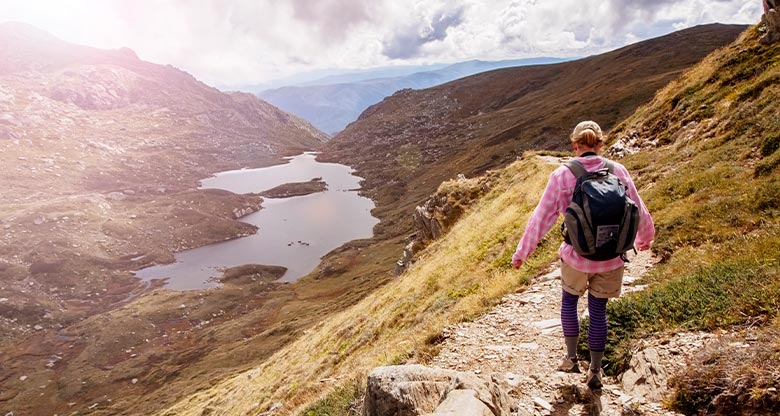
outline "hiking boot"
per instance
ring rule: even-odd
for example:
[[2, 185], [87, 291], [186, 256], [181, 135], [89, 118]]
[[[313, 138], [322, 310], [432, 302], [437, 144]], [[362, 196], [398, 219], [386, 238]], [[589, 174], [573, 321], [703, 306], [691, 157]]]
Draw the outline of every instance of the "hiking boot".
[[562, 359], [562, 363], [558, 366], [557, 371], [560, 371], [570, 373], [581, 373], [578, 363], [577, 357], [573, 358], [566, 356]]
[[599, 390], [603, 387], [602, 381], [603, 373], [600, 369], [595, 371], [590, 368], [587, 373], [586, 384], [590, 390]]

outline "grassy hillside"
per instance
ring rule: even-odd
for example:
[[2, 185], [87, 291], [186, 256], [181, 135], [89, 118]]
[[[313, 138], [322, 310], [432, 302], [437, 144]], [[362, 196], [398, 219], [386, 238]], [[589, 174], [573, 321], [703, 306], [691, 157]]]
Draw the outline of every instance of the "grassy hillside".
[[[639, 176], [638, 183], [656, 221], [657, 235], [655, 248], [666, 260], [646, 277], [653, 289], [612, 304], [609, 312], [613, 322], [612, 345], [617, 345], [617, 358], [611, 371], [619, 372], [625, 364], [625, 353], [632, 351], [631, 339], [648, 333], [694, 329], [704, 330], [754, 328], [774, 322], [780, 309], [780, 174], [777, 168], [780, 162], [780, 45], [764, 46], [757, 43], [759, 32], [754, 28], [746, 33], [734, 44], [715, 53], [657, 94], [653, 101], [614, 129], [609, 137], [639, 152], [624, 159], [625, 165]], [[780, 409], [780, 397], [771, 390], [780, 380], [778, 345], [771, 337], [743, 334], [752, 341], [753, 357], [716, 350], [701, 360], [709, 364], [691, 367], [690, 373], [676, 382], [678, 392], [672, 404], [681, 410], [692, 412], [708, 404], [715, 414], [745, 413], [750, 409]], [[726, 374], [714, 375], [726, 368]]]
[[[701, 362], [675, 381], [675, 395], [668, 404], [692, 415], [704, 407], [718, 415], [777, 408], [780, 358], [776, 339], [780, 293], [778, 254], [780, 250], [780, 149], [780, 109], [778, 105], [780, 46], [758, 46], [756, 29], [749, 30], [735, 44], [718, 51], [658, 93], [652, 102], [618, 125], [609, 136], [628, 154], [621, 161], [630, 169], [657, 223], [656, 251], [665, 260], [645, 277], [650, 289], [610, 303], [611, 334], [608, 370], [616, 374], [638, 338], [689, 329], [728, 330], [752, 347], [739, 352], [727, 342], [701, 354]], [[522, 159], [493, 174], [493, 189], [472, 207], [444, 238], [428, 247], [406, 273], [356, 304], [315, 326], [261, 366], [225, 380], [179, 402], [160, 415], [255, 414], [274, 407], [281, 414], [343, 411], [361, 388], [361, 380], [372, 367], [384, 364], [426, 360], [435, 355], [442, 328], [451, 323], [471, 319], [491, 307], [503, 294], [517, 289], [554, 259], [559, 240], [553, 232], [520, 273], [506, 267], [512, 250], [554, 167], [527, 153]]]
[[283, 403], [282, 413], [291, 413], [297, 408], [310, 402], [336, 385], [349, 385], [376, 365], [409, 361], [425, 361], [436, 353], [436, 343], [444, 326], [449, 323], [474, 318], [489, 308], [504, 294], [520, 286], [554, 258], [558, 241], [547, 241], [533, 260], [520, 272], [507, 269], [508, 258], [554, 166], [529, 156], [496, 175], [493, 188], [450, 232], [446, 238], [431, 245], [422, 253], [422, 259], [403, 275], [351, 307], [308, 330], [301, 338], [257, 368], [228, 379], [180, 402], [160, 415], [199, 415], [206, 412], [210, 414], [235, 415], [267, 409], [277, 403]]

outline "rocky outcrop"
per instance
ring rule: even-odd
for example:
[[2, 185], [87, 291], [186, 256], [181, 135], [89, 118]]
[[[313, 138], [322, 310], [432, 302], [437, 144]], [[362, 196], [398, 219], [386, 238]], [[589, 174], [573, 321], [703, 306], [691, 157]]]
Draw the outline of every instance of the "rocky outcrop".
[[662, 400], [667, 387], [668, 380], [666, 371], [660, 361], [658, 352], [653, 348], [648, 348], [632, 356], [630, 361], [629, 368], [622, 376], [622, 386], [625, 393], [636, 398], [642, 398], [647, 400], [659, 402]]
[[371, 372], [368, 379], [364, 410], [364, 416], [403, 416], [432, 415], [490, 416], [510, 415], [511, 409], [509, 396], [494, 378], [487, 380], [473, 373], [459, 372], [416, 365], [378, 367]]
[[456, 376], [456, 372], [449, 370], [429, 368], [421, 365], [407, 365], [403, 366], [389, 366], [375, 368], [368, 377], [364, 409], [364, 416], [383, 416], [387, 415], [406, 416], [414, 416], [432, 412], [436, 409], [452, 380]]
[[433, 194], [422, 206], [417, 206], [413, 215], [413, 220], [418, 233], [419, 240], [426, 242], [440, 238], [443, 233], [443, 219], [447, 217], [452, 211], [452, 207], [449, 203], [446, 195]]
[[397, 262], [395, 273], [399, 275], [404, 272], [413, 261], [414, 254], [420, 251], [432, 241], [438, 239], [450, 229], [463, 213], [465, 208], [490, 189], [490, 181], [493, 176], [489, 173], [483, 177], [468, 179], [462, 174], [457, 175], [456, 179], [442, 183], [436, 193], [432, 195], [421, 205], [416, 207], [412, 215], [415, 231], [407, 239], [403, 254]]
[[634, 129], [630, 129], [623, 135], [618, 138], [607, 150], [606, 155], [617, 158], [622, 158], [629, 155], [634, 154], [645, 148], [657, 147], [658, 143], [657, 140], [646, 138], [638, 131]]
[[762, 29], [764, 33], [760, 39], [761, 44], [771, 44], [780, 40], [780, 9], [778, 9], [778, 0], [764, 0], [763, 3], [764, 9], [764, 13], [761, 20], [762, 25]]

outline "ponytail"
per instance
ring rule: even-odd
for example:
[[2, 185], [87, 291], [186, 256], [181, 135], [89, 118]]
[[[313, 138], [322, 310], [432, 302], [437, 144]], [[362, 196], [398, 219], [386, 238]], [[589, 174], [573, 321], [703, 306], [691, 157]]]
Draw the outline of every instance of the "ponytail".
[[595, 148], [597, 144], [603, 141], [603, 134], [599, 125], [592, 121], [583, 121], [576, 126], [571, 136], [571, 142], [581, 144], [591, 148]]

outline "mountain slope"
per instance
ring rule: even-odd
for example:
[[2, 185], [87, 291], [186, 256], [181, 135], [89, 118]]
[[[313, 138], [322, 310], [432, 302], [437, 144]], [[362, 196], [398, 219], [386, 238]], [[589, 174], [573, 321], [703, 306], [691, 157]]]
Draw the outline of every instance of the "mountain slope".
[[[251, 306], [266, 319], [276, 313], [261, 309], [272, 293], [282, 296], [272, 284], [260, 297], [243, 287], [211, 292], [208, 307], [201, 294], [176, 294], [168, 291], [152, 292], [153, 286], [134, 277], [131, 271], [155, 263], [173, 261], [173, 252], [256, 232], [255, 228], [237, 220], [238, 213], [260, 210], [260, 197], [212, 190], [196, 190], [200, 179], [222, 170], [282, 163], [281, 156], [319, 147], [327, 137], [309, 124], [249, 94], [224, 94], [174, 67], [140, 61], [131, 50], [109, 51], [69, 44], [31, 26], [5, 22], [0, 27], [0, 183], [0, 374], [0, 409], [31, 415], [73, 412], [70, 402], [85, 409], [97, 400], [105, 400], [106, 395], [140, 395], [141, 388], [117, 390], [113, 383], [128, 380], [154, 368], [152, 379], [166, 380], [185, 367], [190, 367], [214, 345], [194, 343], [183, 334], [181, 316], [170, 315], [183, 302], [205, 309], [222, 304], [218, 311], [203, 311], [202, 320], [229, 321]], [[237, 332], [257, 326], [257, 321], [229, 326]], [[117, 313], [122, 307], [135, 308], [133, 312]], [[155, 392], [154, 380], [143, 388]], [[224, 366], [242, 365], [238, 359]], [[224, 338], [236, 340], [234, 331]], [[159, 404], [166, 399], [155, 393]], [[165, 332], [178, 325], [178, 332]], [[136, 347], [136, 354], [123, 352]]]
[[378, 201], [376, 214], [395, 229], [376, 228], [380, 232], [406, 234], [412, 225], [406, 215], [442, 182], [460, 173], [470, 176], [507, 164], [528, 149], [569, 149], [568, 135], [578, 120], [595, 119], [606, 131], [651, 98], [654, 92], [715, 49], [732, 42], [745, 26], [707, 25], [686, 30], [643, 42], [601, 55], [570, 62], [543, 66], [503, 69], [480, 74], [421, 91], [401, 91], [366, 110], [358, 120], [328, 143], [320, 157], [324, 160], [338, 160], [355, 167], [359, 175], [366, 179], [364, 189]]
[[[636, 351], [644, 339], [692, 329], [710, 330], [716, 335], [732, 330], [735, 338], [725, 337], [715, 351], [700, 351], [701, 366], [689, 368], [690, 376], [677, 384], [678, 394], [673, 402], [688, 414], [716, 408], [720, 414], [769, 414], [779, 403], [771, 376], [779, 364], [771, 326], [778, 325], [780, 228], [779, 109], [780, 43], [770, 47], [758, 45], [758, 30], [754, 27], [733, 44], [714, 53], [664, 89], [610, 133], [611, 153], [629, 168], [656, 221], [658, 231], [655, 251], [665, 259], [644, 277], [651, 288], [610, 303], [610, 371], [620, 370], [626, 357], [621, 351]], [[159, 415], [235, 415], [272, 409], [271, 414], [295, 414], [319, 398], [329, 414], [346, 414], [364, 387], [363, 378], [372, 367], [384, 364], [431, 361], [447, 325], [478, 316], [508, 292], [523, 290], [524, 282], [555, 259], [560, 237], [552, 231], [519, 273], [509, 268], [509, 259], [554, 166], [528, 152], [509, 166], [485, 175], [490, 189], [443, 238], [428, 246], [406, 273], [353, 306], [322, 322], [262, 364], [184, 399]], [[746, 362], [713, 369], [713, 363], [740, 359], [746, 356]], [[722, 399], [714, 408], [707, 402], [722, 393]], [[770, 328], [766, 334], [755, 329], [764, 323]], [[458, 188], [458, 181], [440, 187]], [[524, 368], [506, 370], [524, 375]]]
[[[217, 159], [189, 160], [188, 164], [207, 165], [216, 163], [222, 166], [255, 163], [260, 158], [268, 163], [279, 155], [300, 149], [317, 147], [326, 137], [307, 123], [247, 94], [224, 94], [195, 80], [191, 75], [172, 67], [141, 61], [128, 49], [109, 51], [69, 44], [30, 26], [6, 22], [0, 26], [0, 68], [3, 117], [0, 136], [17, 140], [35, 138], [34, 146], [53, 137], [63, 140], [88, 140], [99, 136], [106, 146], [127, 146], [140, 158], [151, 157], [162, 150], [170, 152], [172, 164], [170, 172], [192, 170], [176, 163], [192, 157], [183, 155], [189, 148], [193, 154], [213, 152]], [[219, 149], [224, 149], [241, 159], [231, 163]], [[202, 175], [221, 166], [214, 166], [197, 173]], [[139, 182], [154, 182], [155, 178], [139, 178]], [[51, 141], [55, 151], [61, 141]], [[128, 131], [136, 133], [130, 140], [126, 137]]]
[[497, 61], [470, 61], [449, 65], [443, 68], [394, 77], [377, 78], [359, 81], [301, 86], [291, 86], [260, 92], [259, 96], [284, 110], [308, 120], [318, 128], [330, 134], [334, 134], [342, 130], [350, 123], [356, 120], [365, 109], [397, 91], [408, 88], [417, 89], [426, 88], [477, 73], [500, 68], [554, 63], [563, 61], [562, 59], [546, 58]]

